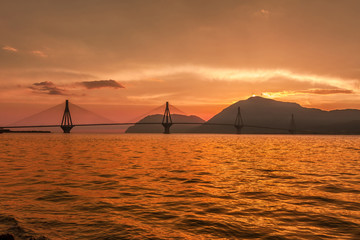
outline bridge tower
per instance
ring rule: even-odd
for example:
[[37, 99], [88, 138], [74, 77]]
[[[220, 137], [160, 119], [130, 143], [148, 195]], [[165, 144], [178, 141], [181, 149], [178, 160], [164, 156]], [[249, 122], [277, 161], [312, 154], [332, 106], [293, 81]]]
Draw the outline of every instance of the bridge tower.
[[172, 122], [171, 116], [169, 108], [169, 106], [168, 102], [166, 102], [166, 106], [162, 121], [162, 125], [164, 126], [164, 134], [170, 134], [170, 127], [171, 127], [173, 123]]
[[238, 110], [234, 125], [234, 126], [236, 129], [236, 134], [241, 134], [241, 131], [243, 127], [244, 126], [242, 117], [240, 109], [240, 107], [238, 107]]
[[74, 126], [72, 122], [71, 115], [69, 110], [69, 106], [68, 101], [67, 99], [65, 103], [65, 108], [64, 113], [62, 119], [61, 125], [60, 125], [64, 133], [70, 133], [71, 130]]
[[296, 130], [296, 128], [294, 114], [292, 114], [291, 117], [289, 131], [290, 134], [295, 134]]

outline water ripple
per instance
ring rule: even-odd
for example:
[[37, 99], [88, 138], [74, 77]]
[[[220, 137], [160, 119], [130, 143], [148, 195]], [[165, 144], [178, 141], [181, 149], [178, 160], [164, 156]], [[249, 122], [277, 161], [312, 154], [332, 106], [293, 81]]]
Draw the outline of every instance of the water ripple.
[[255, 136], [205, 135], [122, 135], [52, 134], [48, 135], [28, 134], [7, 135], [1, 134], [0, 144], [7, 147], [0, 150], [0, 233], [9, 233], [20, 239], [59, 239], [238, 239], [360, 239], [360, 173], [359, 136], [303, 136], [259, 135]]

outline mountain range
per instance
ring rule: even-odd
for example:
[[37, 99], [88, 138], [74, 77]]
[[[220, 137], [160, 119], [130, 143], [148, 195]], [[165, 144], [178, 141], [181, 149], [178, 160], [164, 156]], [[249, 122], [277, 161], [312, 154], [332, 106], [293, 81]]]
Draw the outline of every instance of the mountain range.
[[[215, 133], [237, 133], [234, 125], [239, 106], [241, 113], [244, 126], [241, 133], [257, 134], [280, 133], [289, 133], [291, 117], [293, 114], [297, 133], [341, 134], [360, 134], [360, 110], [350, 109], [326, 111], [314, 108], [305, 108], [296, 103], [278, 101], [260, 97], [251, 97], [246, 100], [242, 100], [235, 103], [224, 109], [206, 122], [197, 116], [173, 115], [173, 122], [184, 122], [205, 123], [194, 125], [172, 125], [171, 132]], [[128, 128], [127, 132], [163, 132], [163, 127], [160, 125], [136, 125]], [[159, 114], [146, 117], [138, 122], [161, 122], [163, 116]], [[228, 126], [224, 125], [210, 125], [213, 124], [229, 124]], [[249, 127], [251, 126], [259, 126], [263, 128]]]
[[[296, 103], [278, 101], [260, 97], [250, 97], [249, 99], [240, 101], [224, 109], [209, 120], [207, 123], [231, 123], [235, 122], [238, 107], [240, 107], [244, 125], [259, 126], [272, 128], [287, 129], [285, 130], [243, 127], [242, 133], [286, 133], [290, 126], [290, 122], [293, 114], [297, 133], [311, 133], [360, 134], [360, 110], [349, 109], [341, 110], [326, 111], [314, 108], [305, 108]], [[199, 128], [199, 132], [226, 133], [235, 133], [235, 128], [229, 127], [204, 125]]]

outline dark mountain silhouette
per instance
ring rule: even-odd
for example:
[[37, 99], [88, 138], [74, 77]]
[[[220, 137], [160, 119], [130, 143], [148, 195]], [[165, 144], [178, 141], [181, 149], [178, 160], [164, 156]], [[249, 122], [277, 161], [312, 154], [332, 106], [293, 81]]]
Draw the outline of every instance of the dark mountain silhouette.
[[[284, 102], [258, 97], [250, 97], [249, 99], [240, 101], [226, 108], [209, 120], [207, 123], [221, 123], [234, 124], [238, 107], [240, 107], [243, 120], [245, 125], [250, 125], [277, 128], [289, 129], [290, 126], [291, 114], [294, 114], [297, 133], [306, 133], [343, 134], [360, 134], [360, 110], [349, 109], [343, 110], [324, 111], [319, 109], [303, 107], [296, 103]], [[232, 126], [226, 126], [206, 125], [206, 124], [197, 128], [195, 132], [208, 133], [235, 133], [236, 129]], [[282, 130], [247, 127], [242, 128], [242, 133], [288, 133], [288, 130]]]
[[[164, 133], [164, 128], [161, 124], [163, 115], [159, 114], [154, 114], [156, 115], [151, 115], [147, 116], [139, 121], [137, 123], [160, 123], [158, 124], [136, 124], [130, 127], [126, 131], [126, 133]], [[199, 117], [194, 115], [186, 116], [188, 115], [175, 114], [171, 114], [172, 119], [173, 123], [200, 123], [204, 123], [205, 121]], [[183, 125], [179, 124], [175, 124], [171, 126], [170, 131], [172, 133], [188, 133], [195, 132], [195, 130], [200, 124], [185, 124]]]

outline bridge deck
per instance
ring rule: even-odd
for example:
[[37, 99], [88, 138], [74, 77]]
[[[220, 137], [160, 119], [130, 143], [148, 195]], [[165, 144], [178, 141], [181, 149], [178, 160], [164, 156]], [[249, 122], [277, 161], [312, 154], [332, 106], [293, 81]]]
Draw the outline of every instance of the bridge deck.
[[[95, 126], [117, 126], [138, 125], [160, 125], [163, 123], [159, 122], [129, 122], [125, 123], [107, 123], [85, 124], [75, 124], [72, 126], [76, 127]], [[190, 125], [221, 126], [230, 126], [234, 127], [234, 124], [230, 123], [209, 123], [189, 122], [174, 122], [171, 124], [176, 125]], [[11, 126], [4, 126], [0, 127], [0, 129], [2, 128], [6, 129], [27, 128], [44, 128], [57, 127], [61, 127], [60, 123], [59, 125], [39, 125]], [[255, 128], [284, 131], [288, 132], [289, 130], [290, 129], [283, 128], [264, 126], [252, 125], [248, 125], [246, 124], [242, 127]], [[302, 130], [297, 130], [296, 133], [301, 133], [316, 134], [316, 133], [312, 131]]]

